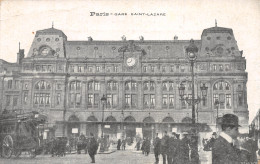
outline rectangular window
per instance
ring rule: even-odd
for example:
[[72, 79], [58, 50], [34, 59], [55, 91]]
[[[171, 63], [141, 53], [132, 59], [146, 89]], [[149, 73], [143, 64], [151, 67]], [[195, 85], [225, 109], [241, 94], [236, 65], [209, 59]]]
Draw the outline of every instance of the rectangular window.
[[23, 102], [26, 106], [27, 103], [28, 97], [28, 92], [24, 92], [23, 98]]
[[107, 90], [112, 90], [112, 82], [108, 82], [107, 85]]
[[89, 82], [88, 85], [88, 90], [93, 90], [93, 82]]
[[143, 72], [147, 72], [147, 66], [144, 66], [143, 68]]
[[242, 94], [243, 93], [238, 93], [238, 105], [241, 106], [242, 106], [243, 102], [241, 101], [243, 101]]
[[131, 83], [130, 82], [126, 82], [125, 85], [125, 90], [130, 90], [131, 86]]
[[70, 105], [73, 106], [74, 106], [75, 102], [75, 95], [76, 94], [72, 93], [70, 95]]
[[88, 94], [88, 105], [90, 105], [90, 106], [94, 104], [93, 94]]
[[225, 65], [225, 70], [228, 71], [230, 70], [230, 65], [228, 64]]
[[231, 109], [231, 94], [226, 94], [226, 107], [227, 109]]
[[78, 107], [81, 103], [81, 94], [77, 93], [76, 96], [76, 104]]
[[168, 95], [164, 95], [166, 94], [162, 95], [162, 104], [165, 109], [168, 105]]
[[99, 95], [100, 94], [94, 94], [94, 105], [97, 106], [98, 106], [99, 102], [100, 102]]
[[45, 72], [47, 71], [47, 66], [45, 65], [42, 66], [42, 71]]
[[148, 90], [148, 82], [144, 82], [144, 90]]
[[180, 66], [181, 72], [185, 72], [185, 66], [182, 65]]
[[174, 72], [174, 66], [171, 66], [170, 69], [171, 72]]
[[173, 91], [173, 82], [169, 82], [169, 91]]
[[92, 66], [89, 66], [88, 68], [88, 72], [93, 72], [93, 70]]
[[145, 108], [149, 107], [149, 95], [145, 94], [144, 97], [144, 106]]
[[70, 86], [70, 90], [75, 90], [76, 88], [76, 82], [71, 82]]
[[150, 106], [153, 107], [155, 106], [155, 96], [156, 95], [152, 94], [150, 96]]
[[40, 94], [40, 105], [44, 105], [45, 99], [45, 98], [44, 94]]
[[8, 80], [8, 83], [7, 88], [10, 89], [12, 88], [12, 80]]
[[84, 72], [84, 67], [82, 66], [78, 66], [78, 72]]
[[137, 107], [137, 95], [136, 94], [132, 94], [131, 97], [131, 106], [133, 107]]
[[136, 82], [132, 82], [131, 90], [132, 89], [133, 90], [137, 90], [137, 83]]
[[213, 102], [215, 106], [216, 104], [216, 102], [219, 101], [219, 97], [218, 94], [213, 94]]
[[15, 80], [15, 87], [14, 85], [15, 89], [19, 89], [19, 81], [17, 80]]
[[169, 96], [169, 104], [170, 108], [173, 108], [174, 106], [174, 96], [175, 95], [171, 94]]
[[61, 94], [59, 93], [57, 93], [56, 98], [56, 104], [59, 105], [61, 104]]
[[[190, 102], [192, 102], [192, 98], [192, 94], [188, 94], [188, 99], [191, 100]], [[188, 104], [189, 105], [189, 107], [192, 106], [192, 103]]]
[[81, 83], [80, 82], [76, 82], [76, 90], [81, 90]]
[[46, 67], [48, 68], [48, 72], [52, 72], [52, 67], [53, 66], [49, 65]]
[[114, 94], [112, 98], [113, 107], [116, 107], [118, 104], [118, 95]]
[[99, 91], [100, 90], [100, 86], [99, 82], [94, 82], [94, 89], [95, 91]]
[[219, 65], [219, 70], [221, 71], [225, 70], [223, 68], [223, 65]]
[[40, 65], [36, 65], [36, 71], [40, 71], [39, 72], [41, 71], [41, 66]]
[[18, 103], [18, 96], [14, 96], [13, 99], [13, 106], [16, 107]]
[[44, 104], [49, 105], [50, 103], [50, 94], [45, 94], [45, 99], [46, 103]]
[[163, 84], [163, 89], [162, 87], [163, 91], [167, 91], [168, 86], [166, 85], [168, 85], [167, 82], [163, 82], [162, 86]]
[[151, 66], [151, 72], [154, 72], [155, 68], [154, 66]]
[[215, 64], [213, 64], [213, 71], [216, 71], [217, 69], [217, 65]]
[[111, 72], [111, 67], [109, 65], [106, 70], [106, 72]]
[[113, 90], [117, 90], [117, 82], [113, 82]]
[[186, 101], [185, 100], [181, 100], [181, 105], [182, 109], [186, 109]]
[[57, 90], [61, 90], [61, 84], [57, 84], [56, 88], [57, 86]]
[[34, 95], [34, 104], [39, 104], [39, 95], [40, 94], [36, 93]]
[[114, 72], [118, 72], [118, 66], [114, 66]]
[[166, 67], [164, 66], [162, 66], [162, 72], [166, 72]]
[[71, 65], [70, 68], [70, 72], [74, 72], [74, 66]]
[[126, 106], [130, 106], [131, 100], [131, 98], [130, 94], [126, 94], [125, 97], [125, 104]]
[[100, 72], [100, 66], [96, 66], [96, 72]]
[[225, 94], [219, 94], [219, 95], [220, 109], [224, 109], [225, 107]]
[[150, 82], [150, 91], [153, 91], [155, 88], [155, 83], [154, 82]]
[[111, 107], [112, 105], [112, 95], [111, 94], [107, 94], [107, 107]]

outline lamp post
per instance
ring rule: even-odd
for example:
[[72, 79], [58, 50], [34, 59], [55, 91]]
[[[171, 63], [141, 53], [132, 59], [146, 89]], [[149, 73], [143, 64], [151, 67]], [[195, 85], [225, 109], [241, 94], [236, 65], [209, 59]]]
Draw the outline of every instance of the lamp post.
[[[192, 150], [191, 154], [198, 154], [198, 143], [197, 128], [195, 122], [196, 122], [195, 115], [195, 105], [199, 103], [201, 100], [199, 96], [198, 95], [196, 99], [195, 97], [194, 84], [194, 63], [196, 62], [198, 50], [197, 46], [195, 45], [193, 40], [191, 39], [189, 46], [186, 49], [186, 55], [188, 59], [191, 64], [191, 72], [192, 82], [191, 80], [192, 88], [192, 97], [190, 98], [188, 97], [184, 98], [185, 87], [182, 81], [180, 84], [179, 88], [179, 93], [182, 101], [186, 101], [188, 104], [192, 106], [192, 124], [195, 125], [195, 129], [192, 127], [191, 129], [194, 134], [193, 139], [191, 145], [190, 144]], [[207, 94], [207, 88], [204, 83], [203, 86], [200, 87], [202, 94], [203, 98], [206, 98]], [[194, 163], [199, 163], [199, 155], [193, 155], [191, 158], [191, 162]]]
[[216, 131], [218, 131], [218, 112], [220, 103], [217, 99], [214, 104], [215, 104], [217, 110], [216, 123]]
[[103, 97], [101, 98], [102, 108], [102, 121], [101, 132], [102, 130], [101, 135], [101, 141], [100, 152], [104, 152], [105, 150], [104, 144], [105, 146], [104, 142], [105, 142], [103, 134], [104, 132], [103, 133], [104, 129], [104, 112], [105, 104], [107, 99], [103, 93]]

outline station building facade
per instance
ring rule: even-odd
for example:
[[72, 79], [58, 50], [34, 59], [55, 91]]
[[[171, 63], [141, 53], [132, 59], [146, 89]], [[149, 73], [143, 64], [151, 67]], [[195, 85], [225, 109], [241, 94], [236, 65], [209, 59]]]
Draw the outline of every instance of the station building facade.
[[[178, 132], [184, 131], [186, 125], [191, 124], [191, 105], [180, 99], [178, 87], [181, 83], [185, 84], [185, 96], [191, 99], [191, 67], [185, 50], [190, 44], [190, 40], [179, 40], [176, 35], [173, 40], [146, 40], [142, 37], [138, 40], [128, 40], [124, 37], [118, 41], [95, 41], [90, 37], [85, 41], [69, 41], [63, 31], [52, 28], [37, 31], [27, 56], [24, 55], [24, 50], [19, 49], [16, 63], [9, 63], [0, 59], [0, 110], [14, 111], [21, 113], [32, 111], [38, 111], [48, 116], [48, 126], [53, 128], [56, 136], [68, 136], [82, 133], [87, 135], [91, 132], [100, 137], [102, 130], [111, 137], [115, 137], [123, 133], [127, 136], [134, 136], [139, 135], [151, 137], [157, 132], [170, 131], [174, 129]], [[200, 88], [203, 84], [208, 87], [207, 96], [196, 107], [196, 119], [198, 123], [205, 123], [215, 132], [217, 113], [221, 116], [226, 113], [233, 113], [237, 115], [244, 131], [248, 128], [247, 83], [246, 61], [238, 47], [232, 29], [214, 26], [203, 30], [200, 40], [194, 40], [194, 44], [199, 48], [195, 65], [195, 97], [202, 97]], [[103, 95], [107, 98], [104, 107], [100, 100]], [[215, 101], [219, 101], [219, 106], [215, 105]]]

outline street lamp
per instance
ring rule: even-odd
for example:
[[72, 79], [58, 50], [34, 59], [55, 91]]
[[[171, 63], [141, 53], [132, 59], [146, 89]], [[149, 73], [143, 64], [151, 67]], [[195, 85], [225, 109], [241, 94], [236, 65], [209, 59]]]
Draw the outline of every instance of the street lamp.
[[101, 141], [100, 152], [104, 152], [105, 150], [105, 146], [104, 141], [105, 143], [103, 134], [104, 132], [103, 133], [104, 129], [104, 110], [107, 98], [106, 98], [104, 94], [103, 95], [102, 99], [101, 97], [102, 109], [102, 127], [101, 128], [102, 132], [101, 137]]

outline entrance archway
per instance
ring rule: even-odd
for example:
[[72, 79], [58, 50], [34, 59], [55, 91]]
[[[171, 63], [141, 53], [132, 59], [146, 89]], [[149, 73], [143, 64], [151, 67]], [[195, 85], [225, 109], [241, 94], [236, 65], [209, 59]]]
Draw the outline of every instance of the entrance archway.
[[172, 128], [171, 123], [174, 123], [174, 121], [172, 117], [168, 116], [166, 117], [162, 120], [163, 125], [162, 123], [161, 127], [161, 131], [162, 133], [166, 131], [169, 132], [171, 132], [171, 126]]
[[96, 138], [98, 135], [98, 124], [96, 122], [98, 121], [96, 117], [94, 116], [90, 116], [87, 118], [87, 122], [88, 122], [86, 126], [86, 135], [89, 136], [90, 136], [90, 133], [93, 133]]
[[[115, 117], [111, 116], [110, 116], [105, 119], [104, 128], [104, 133], [105, 135], [109, 135], [110, 138], [112, 138], [116, 137], [117, 133], [117, 125]], [[111, 127], [106, 126], [108, 125]]]
[[79, 121], [80, 121], [78, 117], [74, 115], [73, 115], [69, 117], [68, 122], [67, 132], [68, 136], [79, 136], [80, 132], [80, 125]]
[[144, 125], [143, 123], [142, 133], [143, 131], [143, 137], [147, 138], [148, 137], [150, 139], [152, 139], [154, 135], [154, 125], [153, 123], [155, 122], [153, 118], [151, 117], [146, 117], [143, 121]]
[[126, 137], [128, 137], [132, 138], [136, 136], [136, 127], [134, 122], [136, 122], [135, 118], [133, 116], [129, 116], [125, 118], [124, 121], [125, 129]]

